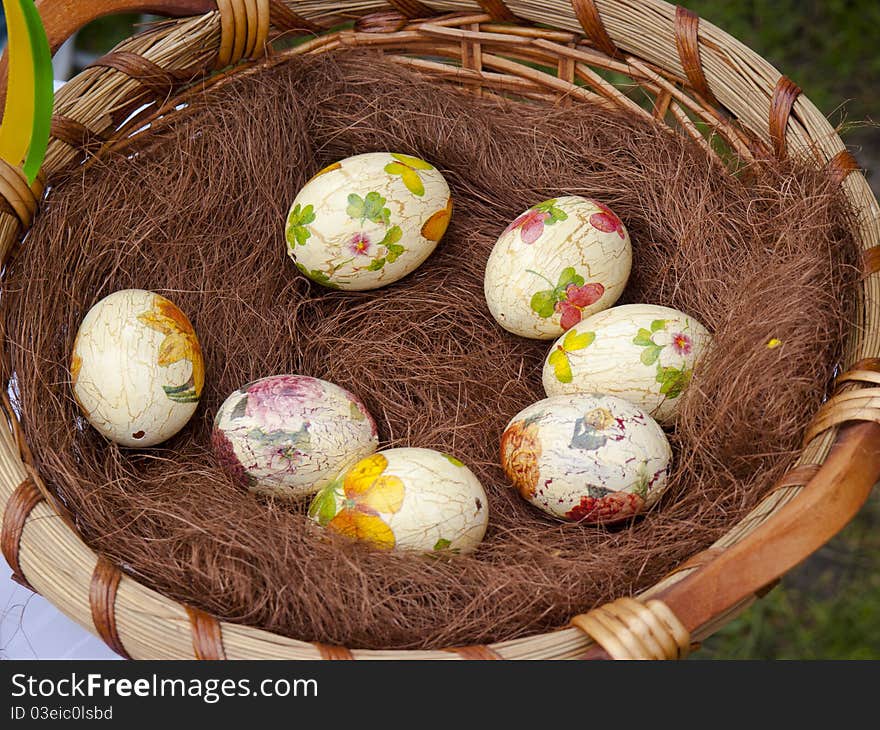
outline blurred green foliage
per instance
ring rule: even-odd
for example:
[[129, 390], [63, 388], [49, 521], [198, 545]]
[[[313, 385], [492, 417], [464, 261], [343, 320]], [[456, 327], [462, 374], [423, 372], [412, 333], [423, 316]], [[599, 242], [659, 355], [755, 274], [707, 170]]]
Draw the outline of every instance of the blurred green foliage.
[[857, 517], [827, 545], [785, 576], [780, 585], [744, 613], [707, 640], [694, 657], [702, 659], [880, 659], [880, 492], [876, 491]]
[[849, 119], [863, 119], [878, 115], [877, 91], [880, 86], [880, 2], [875, 0], [716, 0], [685, 0], [681, 4], [723, 29], [757, 52], [799, 85], [818, 108], [827, 115], [832, 115], [845, 101]]

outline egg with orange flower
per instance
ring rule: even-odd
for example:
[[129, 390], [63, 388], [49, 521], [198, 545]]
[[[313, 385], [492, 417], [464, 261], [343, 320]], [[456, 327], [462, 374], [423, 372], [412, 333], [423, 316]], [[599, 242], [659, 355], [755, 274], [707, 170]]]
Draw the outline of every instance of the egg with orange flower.
[[411, 273], [430, 255], [446, 232], [452, 213], [452, 201], [448, 184], [439, 170], [421, 158], [395, 152], [376, 152], [354, 156], [327, 166], [306, 183], [291, 204], [285, 227], [287, 251], [297, 267], [305, 276], [326, 287], [357, 291], [375, 289], [392, 283]]
[[115, 292], [96, 303], [82, 320], [73, 347], [70, 366], [71, 382], [74, 398], [89, 423], [106, 438], [126, 447], [145, 447], [157, 444], [178, 433], [190, 419], [197, 408], [205, 380], [204, 362], [198, 338], [188, 318], [173, 302], [154, 292], [136, 289]]
[[309, 516], [325, 529], [379, 549], [452, 554], [472, 552], [483, 539], [488, 523], [488, 500], [481, 483], [465, 464], [452, 455], [424, 448], [396, 448], [378, 452], [359, 461], [316, 495], [309, 509]]

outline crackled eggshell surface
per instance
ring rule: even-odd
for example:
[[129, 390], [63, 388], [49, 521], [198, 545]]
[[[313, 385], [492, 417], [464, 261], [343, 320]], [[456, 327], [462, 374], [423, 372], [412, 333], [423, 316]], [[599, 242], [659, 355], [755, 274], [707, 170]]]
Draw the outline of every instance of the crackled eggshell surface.
[[566, 521], [592, 523], [612, 523], [640, 513], [653, 504], [665, 489], [672, 456], [670, 445], [660, 426], [640, 408], [620, 398], [603, 395], [575, 394], [547, 398], [524, 409], [508, 425], [501, 439], [502, 466], [508, 479], [524, 498], [552, 516]]
[[644, 409], [661, 424], [672, 424], [676, 419], [681, 396], [689, 384], [695, 367], [710, 345], [711, 336], [705, 327], [693, 317], [672, 308], [645, 304], [631, 304], [608, 309], [583, 320], [558, 339], [551, 348], [543, 369], [543, 384], [547, 396], [581, 392], [600, 392], [625, 398]]
[[321, 171], [302, 188], [291, 206], [286, 223], [287, 252], [304, 275], [325, 286], [347, 290], [370, 290], [395, 282], [413, 271], [430, 255], [446, 231], [452, 212], [452, 201], [448, 185], [442, 174], [428, 162], [408, 155], [382, 152], [358, 155], [333, 164]]
[[376, 424], [364, 405], [354, 394], [330, 382], [301, 375], [277, 375], [255, 381], [232, 393], [223, 403], [215, 416], [212, 443], [217, 459], [234, 479], [254, 492], [293, 499], [313, 494], [333, 480], [341, 470], [374, 452], [379, 446]]
[[71, 358], [70, 370], [73, 393], [83, 413], [91, 425], [108, 439], [127, 447], [145, 447], [157, 444], [176, 434], [190, 419], [197, 407], [204, 383], [204, 364], [199, 342], [191, 324], [183, 312], [171, 300], [149, 291], [132, 289], [118, 291], [97, 302], [86, 314], [77, 333]]
[[558, 336], [588, 316], [613, 305], [624, 290], [631, 271], [632, 255], [629, 235], [619, 218], [604, 204], [577, 196], [566, 196], [540, 203], [515, 219], [500, 237], [491, 251], [485, 271], [484, 292], [490, 312], [502, 327], [515, 334], [535, 339], [550, 339]]
[[309, 510], [310, 517], [327, 529], [378, 548], [405, 551], [466, 553], [474, 550], [483, 538], [488, 524], [488, 501], [482, 485], [471, 471], [454, 456], [423, 448], [396, 448], [379, 452], [361, 460], [316, 496]]

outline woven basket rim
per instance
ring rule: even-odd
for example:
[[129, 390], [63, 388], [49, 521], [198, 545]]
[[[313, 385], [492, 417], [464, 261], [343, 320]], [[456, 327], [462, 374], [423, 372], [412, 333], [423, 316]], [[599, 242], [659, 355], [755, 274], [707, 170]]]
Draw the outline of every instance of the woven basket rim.
[[[761, 589], [830, 538], [860, 507], [880, 473], [880, 254], [880, 206], [834, 129], [793, 83], [724, 31], [662, 0], [548, 0], [541, 9], [517, 0], [323, 2], [288, 0], [222, 0], [218, 10], [168, 23], [128, 40], [70, 82], [57, 94], [53, 136], [43, 172], [45, 178], [84, 155], [166, 113], [180, 100], [172, 93], [186, 84], [198, 92], [215, 68], [238, 74], [249, 65], [228, 66], [243, 58], [261, 56], [269, 37], [305, 29], [316, 37], [266, 62], [341, 48], [375, 47], [402, 64], [494, 93], [498, 88], [536, 99], [571, 97], [638, 108], [638, 113], [672, 118], [680, 130], [707, 146], [690, 117], [709, 123], [741, 157], [793, 154], [813, 159], [837, 178], [860, 215], [856, 234], [865, 253], [866, 270], [839, 391], [818, 413], [797, 464], [756, 508], [709, 549], [695, 555], [634, 600], [626, 597], [572, 620], [573, 627], [491, 645], [440, 650], [352, 650], [304, 642], [216, 619], [147, 588], [92, 552], [77, 536], [69, 517], [40, 480], [9, 400], [3, 396], [8, 428], [0, 428], [0, 508], [3, 516], [2, 549], [16, 576], [123, 655], [141, 658], [573, 658], [593, 655], [671, 657], [685, 656], [691, 641], [706, 637], [747, 606]], [[19, 171], [0, 163], [0, 248], [5, 262], [34, 215], [44, 180], [27, 187]], [[644, 111], [599, 77], [589, 76], [590, 64], [625, 72], [655, 96], [653, 112]], [[803, 517], [836, 485], [846, 486], [839, 513], [820, 528], [805, 529]], [[535, 70], [519, 61], [555, 59], [558, 75]], [[204, 0], [166, 0], [170, 10], [193, 12]], [[317, 35], [317, 31], [357, 15], [356, 28]], [[441, 68], [435, 56], [459, 53], [460, 65]], [[130, 9], [131, 0], [103, 0], [95, 5]], [[780, 550], [767, 535], [784, 525]], [[740, 574], [719, 583], [731, 565], [740, 565]], [[145, 101], [154, 105], [119, 127]], [[689, 608], [685, 593], [700, 590], [700, 598]], [[41, 9], [53, 30], [48, 0]]]

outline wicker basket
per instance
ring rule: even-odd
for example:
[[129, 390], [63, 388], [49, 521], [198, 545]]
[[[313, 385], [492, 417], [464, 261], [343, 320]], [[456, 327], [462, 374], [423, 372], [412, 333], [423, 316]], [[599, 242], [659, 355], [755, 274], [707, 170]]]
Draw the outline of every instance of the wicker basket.
[[[572, 619], [570, 628], [512, 641], [438, 651], [365, 651], [308, 643], [220, 620], [147, 589], [92, 552], [78, 537], [69, 518], [40, 479], [10, 403], [3, 395], [7, 420], [0, 432], [0, 503], [3, 553], [17, 580], [37, 591], [123, 656], [139, 658], [448, 659], [676, 658], [725, 623], [841, 529], [860, 508], [880, 474], [880, 210], [862, 174], [834, 130], [795, 84], [729, 35], [685, 10], [658, 0], [344, 0], [99, 0], [77, 3], [37, 0], [54, 51], [77, 29], [97, 17], [123, 11], [160, 12], [180, 18], [128, 39], [66, 85], [57, 95], [49, 150], [41, 179], [174, 109], [173, 95], [186, 87], [197, 91], [207, 82], [248, 67], [244, 60], [270, 55], [269, 61], [345, 48], [373, 48], [404, 66], [482, 94], [510, 94], [551, 103], [596, 102], [658, 120], [716, 154], [701, 130], [722, 140], [740, 159], [792, 155], [811, 158], [839, 182], [860, 214], [856, 236], [863, 250], [864, 280], [837, 390], [816, 415], [797, 463], [752, 513], [709, 549], [693, 556], [658, 584], [636, 598], [623, 598]], [[0, 162], [0, 253], [4, 262], [28, 228], [38, 206], [42, 182], [29, 188], [20, 171]], [[609, 71], [649, 93], [654, 108], [646, 111], [595, 70]], [[270, 50], [269, 40], [306, 34], [312, 38], [286, 51]], [[354, 18], [354, 28], [330, 33], [325, 30]]]

